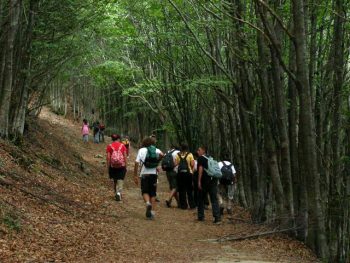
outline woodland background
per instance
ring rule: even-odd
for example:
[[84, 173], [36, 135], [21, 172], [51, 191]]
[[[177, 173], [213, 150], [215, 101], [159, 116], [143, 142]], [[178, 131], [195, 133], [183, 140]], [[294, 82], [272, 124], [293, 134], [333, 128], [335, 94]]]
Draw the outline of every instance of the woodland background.
[[166, 147], [171, 142], [187, 142], [192, 150], [200, 144], [207, 144], [213, 157], [221, 158], [228, 152], [239, 173], [239, 196], [241, 205], [249, 209], [255, 222], [275, 222], [295, 229], [290, 234], [304, 241], [322, 258], [331, 262], [350, 262], [350, 124], [349, 57], [350, 35], [349, 15], [350, 3], [345, 0], [246, 0], [167, 0], [161, 1], [113, 0], [0, 0], [0, 136], [19, 143], [26, 129], [26, 117], [38, 115], [43, 105], [50, 105], [55, 112], [65, 115], [71, 114], [78, 121], [85, 117], [91, 122], [98, 119], [106, 124], [108, 130], [127, 134], [137, 141], [152, 132], [157, 134], [160, 147]]

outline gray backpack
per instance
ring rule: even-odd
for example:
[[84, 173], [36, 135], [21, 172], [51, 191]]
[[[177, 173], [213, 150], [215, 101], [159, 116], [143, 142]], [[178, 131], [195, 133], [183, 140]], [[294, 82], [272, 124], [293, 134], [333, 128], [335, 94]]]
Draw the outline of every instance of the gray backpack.
[[211, 177], [219, 179], [222, 177], [222, 173], [220, 168], [218, 162], [211, 157], [208, 157], [204, 156], [208, 161], [208, 169], [204, 169], [210, 177]]

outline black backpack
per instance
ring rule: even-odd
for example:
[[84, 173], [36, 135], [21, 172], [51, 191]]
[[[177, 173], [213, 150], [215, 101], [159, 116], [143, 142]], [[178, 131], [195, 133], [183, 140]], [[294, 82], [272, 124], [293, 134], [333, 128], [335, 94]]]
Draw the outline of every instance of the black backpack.
[[152, 145], [148, 147], [147, 148], [147, 152], [145, 160], [144, 165], [146, 168], [156, 168], [158, 165], [159, 161], [157, 157], [156, 151], [156, 147]]
[[164, 157], [161, 164], [163, 172], [164, 171], [169, 171], [173, 170], [175, 166], [174, 161], [172, 154], [173, 154], [175, 150], [174, 150], [167, 152], [167, 153]]
[[184, 156], [186, 157], [181, 157], [181, 155], [179, 152], [178, 155], [180, 159], [180, 161], [178, 167], [178, 173], [188, 173], [190, 172], [188, 163], [187, 162], [187, 156], [190, 154], [188, 153]]
[[220, 183], [225, 185], [229, 185], [233, 182], [234, 176], [234, 174], [232, 172], [232, 164], [227, 165], [224, 161], [222, 161], [223, 165], [222, 169], [221, 167], [222, 178], [220, 179]]

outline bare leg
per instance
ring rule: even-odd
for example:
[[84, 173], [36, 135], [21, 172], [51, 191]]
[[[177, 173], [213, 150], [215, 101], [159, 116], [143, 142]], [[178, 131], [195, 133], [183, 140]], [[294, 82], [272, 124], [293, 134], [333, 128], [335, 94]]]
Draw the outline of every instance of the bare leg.
[[114, 179], [113, 182], [113, 190], [115, 194], [117, 191], [117, 180]]

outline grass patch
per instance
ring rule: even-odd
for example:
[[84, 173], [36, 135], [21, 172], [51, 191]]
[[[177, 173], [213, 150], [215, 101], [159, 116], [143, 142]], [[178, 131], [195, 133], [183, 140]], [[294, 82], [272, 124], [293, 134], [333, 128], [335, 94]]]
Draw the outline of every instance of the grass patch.
[[10, 230], [18, 233], [20, 232], [22, 228], [21, 219], [18, 213], [17, 213], [11, 208], [3, 203], [0, 203], [0, 223]]
[[5, 226], [10, 229], [16, 231], [17, 233], [21, 231], [21, 223], [20, 218], [16, 215], [11, 214], [7, 214], [2, 220]]

